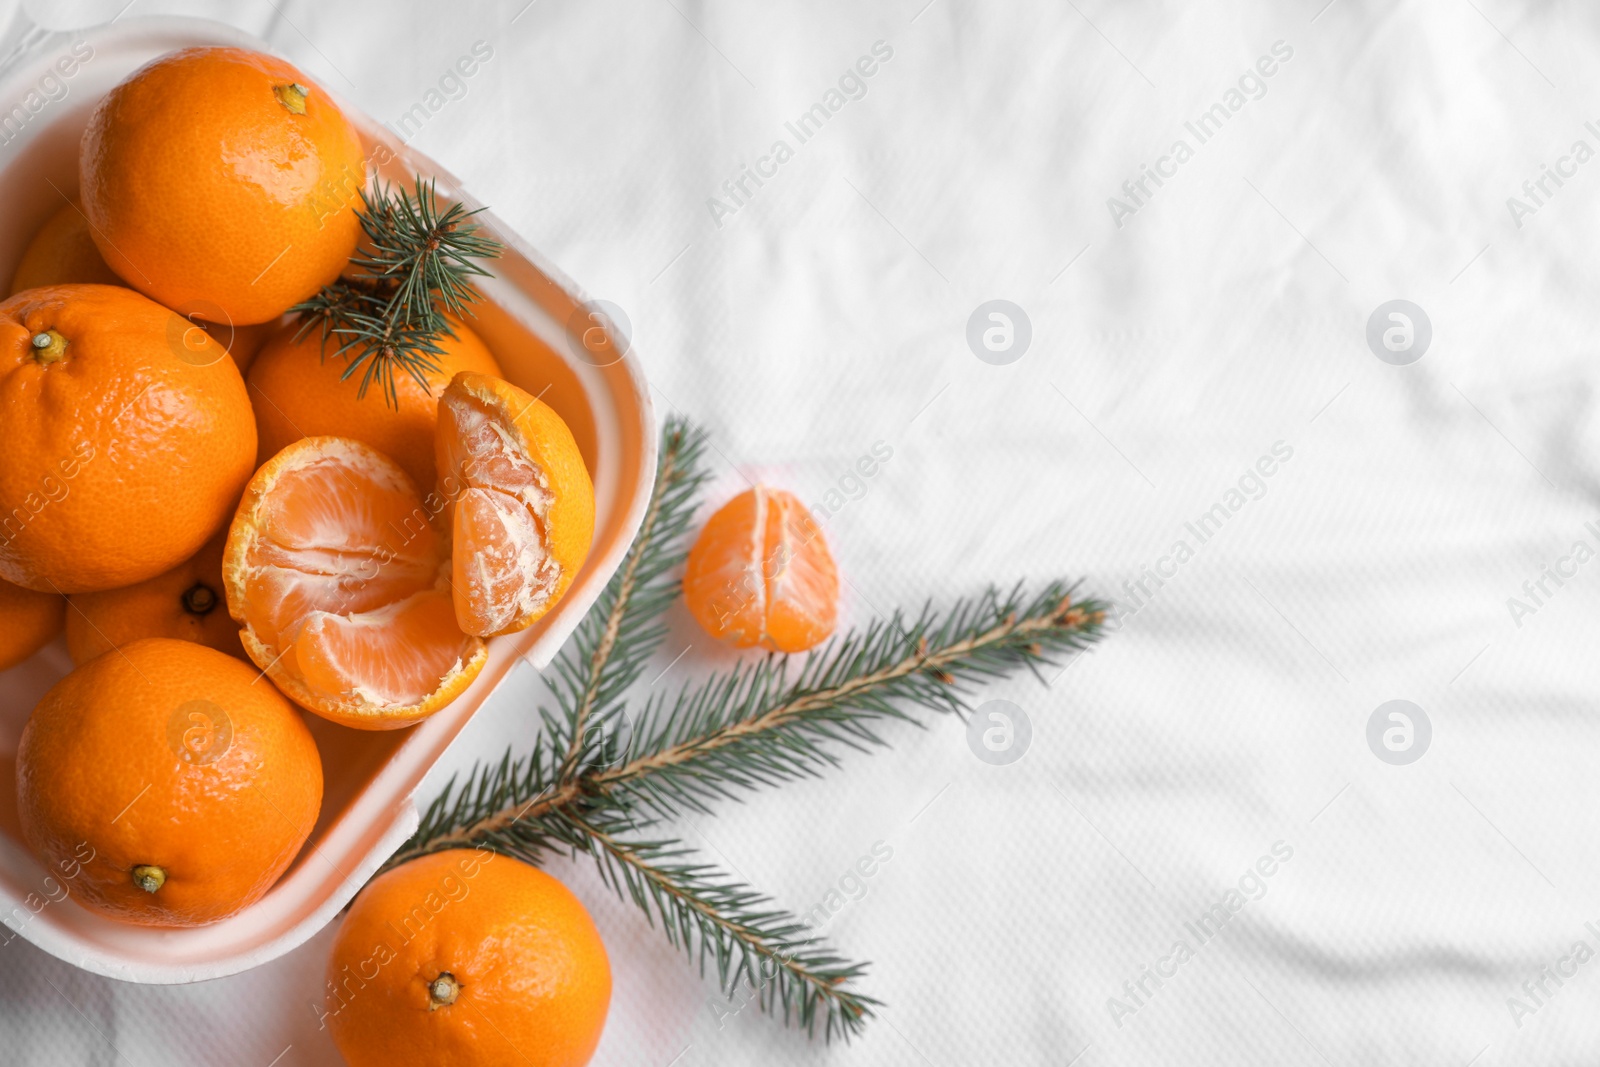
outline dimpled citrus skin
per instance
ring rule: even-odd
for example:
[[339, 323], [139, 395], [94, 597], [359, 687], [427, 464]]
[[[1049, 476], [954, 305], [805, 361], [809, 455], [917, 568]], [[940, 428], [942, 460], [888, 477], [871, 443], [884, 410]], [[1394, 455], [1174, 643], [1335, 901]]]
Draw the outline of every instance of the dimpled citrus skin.
[[67, 600], [56, 594], [35, 592], [0, 580], [0, 671], [6, 670], [29, 658], [62, 631]]
[[[105, 95], [91, 116], [80, 147], [80, 185], [94, 240], [109, 266], [130, 285], [177, 310], [236, 325], [266, 322], [335, 279], [347, 264], [361, 233], [355, 212], [366, 171], [359, 136], [328, 95], [293, 66], [273, 57], [235, 47], [196, 47], [165, 54], [140, 69]], [[291, 99], [299, 114], [277, 92], [295, 84], [308, 91]]]
[[298, 323], [291, 322], [274, 335], [260, 351], [246, 380], [255, 409], [260, 443], [259, 462], [265, 462], [289, 444], [306, 436], [338, 435], [367, 443], [397, 461], [425, 493], [435, 486], [434, 432], [438, 416], [438, 397], [457, 372], [472, 371], [499, 377], [501, 368], [480, 338], [464, 324], [451, 320], [456, 337], [439, 337], [444, 352], [434, 357], [439, 370], [424, 372], [427, 388], [397, 367], [394, 380], [399, 408], [391, 407], [379, 383], [374, 382], [363, 397], [358, 394], [365, 363], [347, 379], [339, 380], [355, 354], [337, 355], [338, 339], [325, 342], [315, 327], [297, 341]]
[[[129, 585], [156, 576], [195, 554], [227, 521], [254, 465], [255, 422], [241, 376], [219, 344], [163, 307], [125, 287], [68, 285], [27, 290], [0, 304], [0, 439], [5, 445], [0, 468], [0, 578], [40, 591], [91, 592]], [[33, 338], [53, 331], [66, 344], [57, 361], [44, 362]]]
[[[325, 1023], [349, 1067], [394, 1067], [398, 1064], [458, 1064], [476, 1067], [582, 1067], [590, 1061], [603, 1030], [611, 995], [611, 973], [604, 945], [584, 905], [557, 879], [516, 859], [470, 850], [448, 850], [412, 860], [374, 879], [356, 898], [337, 933], [328, 967]], [[455, 988], [442, 1003], [431, 989], [446, 974]]]
[[66, 645], [74, 663], [82, 664], [114, 648], [148, 637], [165, 637], [199, 643], [242, 659], [246, 658], [237, 627], [227, 611], [222, 574], [223, 532], [214, 537], [198, 554], [169, 571], [136, 585], [96, 593], [76, 594], [70, 598], [65, 627]]
[[10, 290], [12, 294], [28, 288], [69, 283], [121, 284], [121, 280], [106, 264], [94, 243], [87, 218], [77, 202], [66, 202], [48, 219], [26, 247], [13, 277]]
[[[88, 222], [79, 203], [75, 201], [64, 205], [41, 228], [25, 250], [12, 282], [11, 293], [42, 286], [69, 284], [99, 284], [122, 285], [122, 279], [106, 265], [93, 241]], [[237, 327], [212, 323], [197, 315], [190, 319], [225, 346], [242, 373], [248, 370], [253, 358], [277, 326], [277, 321]]]
[[[43, 696], [23, 732], [17, 755], [18, 814], [26, 839], [46, 868], [71, 889], [71, 898], [95, 911], [143, 925], [194, 926], [225, 918], [261, 898], [292, 862], [316, 822], [322, 795], [322, 768], [313, 738], [293, 706], [246, 663], [204, 646], [168, 638], [130, 643], [75, 670]], [[165, 881], [151, 893], [134, 882], [134, 869], [159, 866]]]

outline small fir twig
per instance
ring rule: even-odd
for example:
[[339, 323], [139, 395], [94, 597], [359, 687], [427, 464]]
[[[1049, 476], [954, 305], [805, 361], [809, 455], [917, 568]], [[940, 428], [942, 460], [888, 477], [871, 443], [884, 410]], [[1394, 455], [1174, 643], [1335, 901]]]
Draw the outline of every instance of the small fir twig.
[[596, 606], [556, 662], [550, 686], [558, 708], [540, 710], [546, 730], [525, 756], [476, 767], [459, 786], [453, 778], [424, 814], [417, 833], [384, 867], [448, 848], [483, 846], [537, 865], [550, 850], [590, 856], [608, 885], [661, 923], [670, 941], [700, 962], [714, 959], [720, 986], [730, 998], [748, 988], [761, 1008], [807, 1029], [848, 1038], [859, 1032], [878, 1002], [853, 988], [866, 969], [835, 954], [797, 918], [774, 907], [768, 898], [689, 858], [683, 844], [648, 833], [685, 810], [705, 812], [711, 803], [757, 787], [815, 775], [838, 765], [843, 750], [880, 746], [879, 727], [893, 721], [922, 722], [916, 711], [962, 714], [975, 683], [1026, 667], [1034, 672], [1099, 639], [1105, 608], [1096, 600], [1072, 601], [1072, 587], [1058, 581], [1030, 594], [1020, 585], [906, 619], [900, 615], [829, 643], [793, 668], [788, 657], [768, 656], [646, 703], [625, 747], [614, 742], [627, 694], [666, 635], [662, 615], [677, 595], [688, 530], [703, 482], [700, 441], [680, 419], [666, 426], [653, 498], [635, 545]]
[[390, 407], [398, 407], [394, 374], [404, 372], [426, 388], [426, 372], [438, 370], [443, 338], [456, 336], [447, 316], [463, 316], [479, 297], [471, 279], [489, 274], [477, 261], [500, 255], [501, 244], [480, 233], [470, 217], [477, 213], [456, 202], [440, 207], [433, 182], [416, 178], [414, 192], [377, 182], [372, 191], [362, 189], [359, 213], [366, 252], [351, 259], [352, 270], [314, 296], [290, 309], [302, 318], [297, 340], [314, 328], [320, 329], [326, 359], [330, 339], [337, 339], [332, 355], [350, 355], [341, 381], [360, 373], [359, 397], [376, 382]]

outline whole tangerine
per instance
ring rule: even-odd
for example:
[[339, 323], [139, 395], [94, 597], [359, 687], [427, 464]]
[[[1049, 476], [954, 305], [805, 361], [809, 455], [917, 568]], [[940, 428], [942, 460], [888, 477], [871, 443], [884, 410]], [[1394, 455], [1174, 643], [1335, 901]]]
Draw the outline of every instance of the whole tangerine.
[[444, 351], [433, 358], [438, 370], [423, 370], [424, 383], [398, 367], [393, 371], [397, 407], [391, 406], [375, 381], [363, 396], [360, 391], [365, 364], [343, 378], [357, 352], [337, 353], [337, 340], [324, 340], [315, 325], [300, 335], [300, 325], [291, 322], [269, 339], [257, 356], [247, 378], [259, 433], [258, 463], [266, 462], [286, 446], [304, 437], [336, 435], [363, 441], [397, 461], [425, 494], [435, 489], [435, 433], [439, 397], [457, 372], [470, 371], [498, 377], [502, 373], [496, 360], [479, 336], [460, 321], [450, 320], [456, 337], [440, 336], [437, 341]]
[[199, 553], [172, 569], [147, 581], [123, 588], [71, 596], [65, 626], [66, 647], [74, 663], [80, 665], [116, 647], [149, 637], [165, 637], [202, 644], [245, 660], [238, 629], [228, 612], [222, 575], [222, 557], [227, 531], [217, 534]]
[[88, 220], [77, 201], [68, 201], [55, 211], [26, 246], [12, 279], [10, 293], [41, 286], [74, 283], [121, 284], [121, 279], [105, 262], [94, 242]]
[[157, 637], [130, 644], [79, 667], [46, 693], [32, 713], [18, 746], [16, 770], [19, 820], [26, 839], [46, 868], [70, 885], [72, 898], [100, 914], [143, 925], [193, 926], [222, 920], [261, 898], [294, 860], [317, 820], [322, 794], [322, 767], [312, 735], [292, 705], [245, 663], [208, 647]]
[[355, 900], [337, 933], [328, 966], [324, 1022], [350, 1067], [391, 1067], [396, 1063], [470, 1064], [476, 1067], [581, 1067], [590, 1061], [604, 1028], [611, 992], [611, 972], [604, 944], [585, 906], [557, 878], [517, 860], [478, 850], [455, 849], [430, 854], [404, 864], [374, 879]]
[[[122, 285], [122, 279], [107, 266], [92, 238], [88, 221], [79, 202], [70, 201], [57, 210], [35, 235], [25, 250], [12, 281], [11, 293], [48, 285], [77, 284], [101, 284]], [[277, 324], [276, 320], [266, 323], [238, 327], [208, 321], [198, 315], [189, 315], [190, 321], [223, 344], [242, 373], [248, 369], [255, 355]]]
[[0, 465], [0, 578], [32, 589], [65, 593], [92, 592], [134, 584], [163, 573], [193, 555], [226, 524], [253, 469], [256, 448], [254, 418], [242, 379], [220, 345], [166, 308], [127, 288], [98, 285], [66, 285], [26, 290], [0, 304], [0, 440], [5, 441], [5, 460]]
[[367, 175], [360, 136], [328, 94], [288, 62], [247, 49], [208, 46], [183, 49], [157, 58], [114, 87], [98, 104], [82, 137], [79, 182], [92, 236], [106, 262], [125, 282], [178, 312], [242, 326], [272, 320], [334, 280], [346, 267], [361, 234], [355, 209]]
[[29, 658], [62, 631], [67, 600], [57, 594], [36, 592], [0, 580], [0, 671], [7, 670]]

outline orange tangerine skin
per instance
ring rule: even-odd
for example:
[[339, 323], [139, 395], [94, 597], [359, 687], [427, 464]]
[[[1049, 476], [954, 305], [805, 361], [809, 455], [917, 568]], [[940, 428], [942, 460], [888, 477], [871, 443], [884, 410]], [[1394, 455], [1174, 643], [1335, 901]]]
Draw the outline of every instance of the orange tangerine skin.
[[296, 341], [300, 326], [293, 321], [275, 333], [259, 354], [247, 379], [256, 415], [260, 442], [258, 459], [262, 464], [292, 442], [307, 436], [335, 435], [363, 441], [397, 461], [425, 493], [435, 487], [434, 433], [438, 415], [438, 398], [455, 374], [468, 370], [498, 377], [501, 372], [497, 361], [476, 333], [462, 323], [451, 320], [456, 336], [438, 339], [444, 352], [434, 357], [440, 369], [424, 373], [426, 387], [406, 372], [395, 370], [397, 409], [391, 406], [376, 380], [364, 396], [358, 395], [365, 364], [346, 379], [340, 380], [356, 353], [337, 355], [338, 339], [323, 340], [316, 326]]
[[[355, 211], [367, 172], [359, 135], [329, 96], [295, 67], [275, 57], [232, 47], [195, 47], [169, 53], [140, 68], [101, 99], [84, 132], [80, 155], [80, 188], [93, 239], [107, 263], [128, 284], [179, 312], [239, 326], [270, 321], [335, 279], [344, 270], [361, 234]], [[279, 94], [295, 84], [306, 89], [298, 114]]]
[[[290, 865], [316, 822], [322, 797], [322, 768], [314, 740], [296, 710], [271, 685], [255, 684], [259, 673], [240, 660], [197, 644], [164, 638], [132, 643], [76, 669], [41, 698], [22, 734], [17, 756], [18, 813], [25, 837], [46, 868], [68, 886], [78, 903], [113, 918], [144, 925], [195, 926], [220, 920], [259, 900]], [[132, 870], [146, 864], [163, 868], [166, 882], [152, 893], [133, 883]]]
[[[469, 1064], [479, 1067], [579, 1067], [589, 1063], [603, 1032], [613, 983], [604, 944], [585, 906], [557, 879], [516, 859], [473, 850], [450, 850], [423, 856], [376, 877], [357, 897], [338, 930], [327, 969], [326, 1025], [349, 1067], [393, 1067], [397, 1064]], [[452, 1001], [441, 1004], [429, 989], [444, 974], [459, 986]]]
[[[226, 522], [254, 464], [255, 423], [242, 379], [221, 346], [168, 310], [126, 287], [66, 285], [27, 290], [0, 304], [0, 440], [5, 441], [5, 460], [0, 465], [0, 578], [37, 590], [65, 593], [93, 592], [130, 585], [159, 575], [194, 555]], [[32, 339], [52, 330], [66, 341], [60, 360], [43, 362]]]
[[69, 607], [65, 626], [67, 647], [74, 663], [80, 665], [108, 651], [143, 638], [164, 637], [193, 642], [245, 659], [238, 631], [226, 608], [222, 571], [223, 532], [214, 537], [197, 555], [169, 571], [137, 585], [96, 593], [77, 594], [68, 598]]
[[40, 286], [79, 283], [121, 285], [121, 279], [105, 262], [94, 242], [88, 220], [77, 201], [69, 201], [55, 211], [26, 247], [11, 282], [11, 294]]
[[[453, 543], [452, 590], [458, 623], [465, 632], [487, 637], [518, 632], [534, 624], [562, 599], [592, 546], [595, 517], [593, 482], [569, 426], [551, 407], [513, 384], [489, 375], [465, 372], [457, 375], [441, 397], [436, 456], [440, 494], [447, 503]], [[528, 551], [503, 539], [506, 518], [518, 517], [537, 533], [546, 568], [554, 566], [554, 577], [540, 600], [515, 609], [486, 604], [486, 598], [516, 584], [509, 572], [519, 569]], [[476, 454], [461, 435], [460, 417], [475, 413], [488, 418], [498, 430], [476, 438], [516, 449], [517, 459], [532, 466], [514, 469], [503, 454]], [[536, 484], [521, 487], [521, 498], [509, 491], [517, 479], [531, 474]], [[501, 573], [484, 577], [496, 557], [502, 562]], [[525, 505], [528, 498], [540, 500], [543, 510]]]
[[0, 672], [25, 661], [62, 631], [67, 601], [58, 594], [37, 592], [0, 580]]
[[[12, 295], [29, 288], [67, 284], [97, 284], [122, 285], [122, 279], [106, 265], [93, 241], [88, 221], [79, 203], [74, 201], [62, 206], [44, 225], [26, 248], [13, 279], [11, 290]], [[191, 316], [191, 321], [223, 344], [242, 373], [247, 371], [254, 357], [276, 326], [276, 322], [234, 327], [209, 322], [198, 316]]]
[[740, 648], [756, 647], [787, 653], [804, 651], [827, 639], [837, 624], [838, 579], [836, 568], [818, 523], [797, 497], [785, 491], [757, 486], [733, 498], [709, 519], [688, 554], [683, 584], [685, 602], [692, 616], [710, 635]]

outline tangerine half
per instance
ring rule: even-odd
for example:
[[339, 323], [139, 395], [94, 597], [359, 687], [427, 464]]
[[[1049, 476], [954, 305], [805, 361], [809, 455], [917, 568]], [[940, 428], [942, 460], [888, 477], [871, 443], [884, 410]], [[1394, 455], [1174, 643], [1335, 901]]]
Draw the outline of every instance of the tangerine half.
[[831, 635], [837, 622], [838, 575], [819, 524], [797, 497], [785, 491], [757, 485], [732, 499], [709, 518], [689, 552], [683, 582], [685, 603], [692, 616], [710, 635], [740, 648], [757, 647], [791, 654], [811, 648]]
[[455, 616], [462, 630], [484, 637], [522, 631], [544, 616], [564, 595], [591, 548], [595, 518], [594, 487], [570, 428], [554, 410], [525, 391], [501, 379], [465, 371], [453, 379], [440, 398], [436, 440], [440, 493], [447, 507], [453, 540], [452, 585]]
[[445, 706], [469, 686], [487, 660], [484, 642], [458, 628], [445, 580], [448, 570], [447, 544], [434, 525], [444, 506], [435, 493], [424, 499], [402, 467], [375, 449], [350, 438], [310, 437], [289, 445], [259, 469], [246, 489], [230, 528], [223, 556], [223, 576], [229, 613], [241, 627], [241, 639], [248, 656], [296, 703], [325, 718], [363, 730], [408, 726]]

